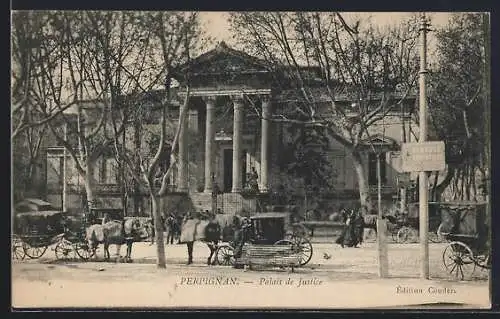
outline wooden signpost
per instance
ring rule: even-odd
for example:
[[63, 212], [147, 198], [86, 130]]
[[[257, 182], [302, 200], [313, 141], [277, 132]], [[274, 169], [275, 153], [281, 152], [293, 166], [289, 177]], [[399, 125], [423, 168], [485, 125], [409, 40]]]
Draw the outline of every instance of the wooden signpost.
[[431, 142], [403, 143], [401, 152], [402, 160], [402, 166], [401, 168], [403, 172], [411, 172], [434, 171], [441, 171], [445, 169], [445, 145], [443, 141], [433, 141]]

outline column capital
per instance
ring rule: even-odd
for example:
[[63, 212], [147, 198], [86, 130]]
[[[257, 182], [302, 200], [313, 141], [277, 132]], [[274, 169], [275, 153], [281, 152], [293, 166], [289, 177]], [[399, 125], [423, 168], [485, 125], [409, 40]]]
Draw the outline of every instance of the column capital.
[[268, 104], [268, 105], [272, 102], [273, 98], [273, 96], [269, 94], [264, 94], [266, 95], [260, 95], [260, 100], [261, 100], [263, 104]]
[[232, 102], [236, 105], [236, 104], [243, 105], [244, 103], [244, 95], [242, 94], [233, 94], [235, 95], [230, 95], [230, 98]]
[[203, 96], [202, 99], [206, 104], [207, 108], [212, 107], [212, 108], [215, 107], [216, 97], [217, 96]]

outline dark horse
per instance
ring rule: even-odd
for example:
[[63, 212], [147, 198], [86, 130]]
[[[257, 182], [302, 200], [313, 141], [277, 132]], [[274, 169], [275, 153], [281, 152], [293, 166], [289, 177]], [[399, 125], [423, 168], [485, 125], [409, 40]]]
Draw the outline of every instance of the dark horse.
[[210, 250], [210, 254], [207, 260], [207, 265], [212, 265], [216, 262], [212, 258], [221, 240], [226, 241], [231, 240], [234, 235], [235, 229], [239, 229], [241, 222], [241, 217], [237, 215], [223, 214], [216, 214], [213, 218], [205, 219], [194, 218], [185, 220], [181, 228], [180, 243], [186, 243], [188, 252], [188, 260], [187, 264], [191, 264], [193, 261], [193, 247], [195, 241], [201, 241], [206, 243]]

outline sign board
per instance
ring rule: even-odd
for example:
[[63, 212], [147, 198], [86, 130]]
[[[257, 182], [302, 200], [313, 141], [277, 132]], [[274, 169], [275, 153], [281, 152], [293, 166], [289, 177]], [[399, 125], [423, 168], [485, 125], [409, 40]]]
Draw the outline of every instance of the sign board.
[[445, 169], [445, 145], [443, 141], [433, 142], [413, 143], [403, 143], [401, 151], [402, 165], [402, 172], [408, 172], [433, 171], [440, 171]]

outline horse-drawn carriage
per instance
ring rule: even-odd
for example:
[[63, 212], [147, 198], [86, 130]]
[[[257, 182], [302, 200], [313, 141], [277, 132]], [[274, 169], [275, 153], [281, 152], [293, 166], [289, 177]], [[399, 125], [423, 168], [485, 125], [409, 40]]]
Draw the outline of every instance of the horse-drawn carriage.
[[477, 266], [483, 269], [491, 269], [490, 226], [488, 215], [485, 203], [462, 203], [443, 203], [441, 211], [442, 217], [442, 222], [439, 228], [439, 233], [449, 242], [443, 252], [442, 258], [445, 269], [458, 280], [463, 280], [472, 277]]
[[63, 219], [64, 233], [63, 235], [57, 243], [54, 249], [55, 255], [58, 260], [65, 260], [77, 258], [84, 260], [90, 259], [95, 253], [95, 251], [89, 248], [85, 237], [86, 227], [89, 223], [86, 217], [74, 216], [68, 216]]
[[223, 265], [246, 265], [250, 266], [257, 265], [282, 266], [288, 266], [292, 268], [306, 265], [312, 259], [313, 249], [304, 229], [299, 223], [293, 223], [291, 219], [291, 214], [286, 212], [260, 213], [249, 218], [247, 225], [243, 227], [242, 232], [244, 231], [243, 240], [219, 246], [216, 252], [216, 263]]
[[[418, 242], [419, 232], [419, 203], [409, 203], [405, 211], [394, 215], [387, 215], [386, 217], [389, 221], [388, 230], [392, 236], [393, 242], [402, 243], [410, 243]], [[438, 233], [438, 229], [441, 222], [441, 218], [440, 214], [441, 204], [440, 202], [430, 202], [428, 211], [429, 215], [429, 241], [434, 243], [441, 242], [442, 240]]]
[[[50, 246], [54, 245], [54, 252], [57, 259], [69, 259], [76, 257], [87, 261], [95, 252], [88, 247], [85, 237], [85, 231], [86, 227], [92, 224], [100, 222], [103, 214], [108, 213], [105, 210], [101, 212], [92, 211], [84, 216], [74, 216], [55, 208], [48, 202], [42, 200], [29, 198], [23, 200], [15, 205], [14, 210], [14, 223], [12, 246], [12, 257], [15, 259], [24, 259], [26, 255], [30, 258], [35, 259], [42, 257]], [[115, 214], [110, 217], [117, 219], [119, 215]]]
[[64, 219], [65, 213], [53, 207], [50, 203], [36, 199], [25, 199], [14, 206], [12, 256], [16, 259], [22, 259], [26, 256], [33, 259], [39, 258], [45, 254], [49, 246], [60, 240], [64, 233], [62, 220]]

